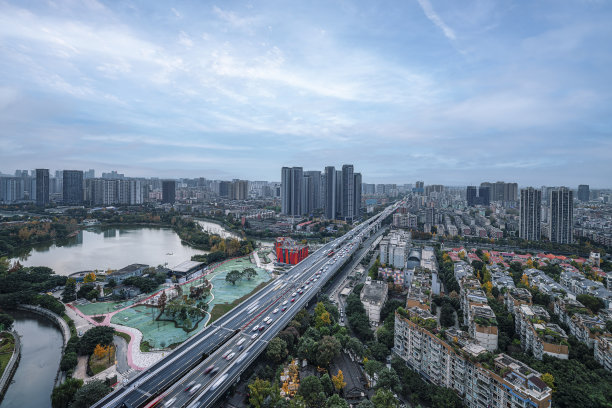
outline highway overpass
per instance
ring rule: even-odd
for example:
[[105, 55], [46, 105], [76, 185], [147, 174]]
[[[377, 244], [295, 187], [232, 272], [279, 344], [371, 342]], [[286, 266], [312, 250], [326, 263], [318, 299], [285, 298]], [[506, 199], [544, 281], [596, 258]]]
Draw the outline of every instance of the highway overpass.
[[192, 408], [210, 406], [233, 384], [237, 381], [242, 373], [267, 346], [268, 342], [292, 320], [294, 316], [312, 300], [326, 283], [358, 248], [359, 243], [380, 227], [380, 222], [394, 212], [398, 202], [370, 219], [363, 222], [343, 236], [324, 245], [281, 277], [250, 297], [177, 348], [167, 357], [141, 373], [126, 384], [113, 392], [93, 406], [97, 408], [128, 408], [160, 406], [167, 408], [187, 407]]

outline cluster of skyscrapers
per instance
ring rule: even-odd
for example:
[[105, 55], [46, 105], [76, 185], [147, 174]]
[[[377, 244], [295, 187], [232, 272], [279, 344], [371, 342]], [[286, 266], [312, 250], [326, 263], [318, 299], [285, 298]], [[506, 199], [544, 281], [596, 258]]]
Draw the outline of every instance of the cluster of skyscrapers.
[[[562, 243], [573, 243], [573, 211], [574, 207], [573, 198], [573, 191], [566, 187], [557, 187], [547, 190], [548, 194], [547, 205], [543, 207], [542, 200], [542, 190], [530, 187], [521, 189], [519, 234], [520, 238], [526, 239], [532, 241], [539, 241], [543, 235], [548, 237], [551, 242]], [[542, 213], [547, 218], [545, 223], [542, 219]]]
[[350, 222], [359, 218], [361, 211], [362, 175], [354, 172], [354, 166], [350, 164], [344, 164], [341, 171], [332, 166], [328, 166], [322, 171], [303, 171], [303, 167], [283, 167], [281, 174], [281, 213], [290, 216], [300, 216], [310, 215], [321, 209], [326, 219], [338, 219]]
[[501, 181], [499, 181], [494, 183], [486, 182], [481, 183], [479, 187], [473, 186], [468, 186], [467, 189], [466, 195], [468, 206], [483, 205], [487, 206], [491, 201], [502, 202], [514, 202], [518, 201], [518, 183], [508, 183]]

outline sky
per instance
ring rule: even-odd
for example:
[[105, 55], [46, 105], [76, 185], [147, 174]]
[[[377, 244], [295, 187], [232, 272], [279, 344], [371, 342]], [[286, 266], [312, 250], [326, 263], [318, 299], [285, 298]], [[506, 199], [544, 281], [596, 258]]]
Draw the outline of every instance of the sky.
[[121, 1], [0, 1], [0, 173], [33, 168], [117, 170], [129, 176], [232, 178], [279, 181], [281, 166], [301, 166], [308, 171], [351, 162], [366, 182], [411, 183], [421, 179], [427, 184], [463, 185], [500, 180], [517, 182], [522, 186], [589, 184], [593, 187], [612, 187], [612, 1], [417, 0], [387, 1]]

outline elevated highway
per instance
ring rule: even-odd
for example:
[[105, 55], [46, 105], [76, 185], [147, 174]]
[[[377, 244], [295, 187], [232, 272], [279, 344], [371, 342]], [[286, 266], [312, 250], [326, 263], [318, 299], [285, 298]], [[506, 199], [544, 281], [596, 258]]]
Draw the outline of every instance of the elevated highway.
[[393, 213], [399, 202], [388, 207], [382, 212], [360, 224], [343, 236], [324, 245], [281, 277], [247, 299], [209, 326], [185, 342], [167, 357], [141, 373], [130, 381], [95, 404], [96, 408], [146, 408], [155, 406], [167, 408], [193, 408], [210, 406], [233, 384], [237, 381], [242, 373], [267, 346], [268, 342], [293, 319], [297, 312], [305, 307], [353, 253], [357, 251], [359, 244], [380, 227], [380, 222]]

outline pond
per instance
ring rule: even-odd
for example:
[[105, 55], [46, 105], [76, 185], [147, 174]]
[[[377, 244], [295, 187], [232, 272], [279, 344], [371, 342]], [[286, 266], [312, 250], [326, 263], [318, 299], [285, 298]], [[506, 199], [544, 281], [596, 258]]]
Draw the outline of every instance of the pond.
[[63, 275], [86, 270], [96, 270], [119, 269], [133, 263], [140, 263], [152, 266], [163, 265], [173, 267], [186, 260], [190, 260], [192, 255], [206, 253], [205, 251], [197, 250], [183, 244], [178, 236], [173, 230], [165, 228], [135, 227], [137, 228], [92, 228], [81, 231], [77, 236], [62, 243], [49, 244], [35, 247], [26, 254], [14, 259], [26, 266], [47, 266], [51, 268], [58, 274]]

